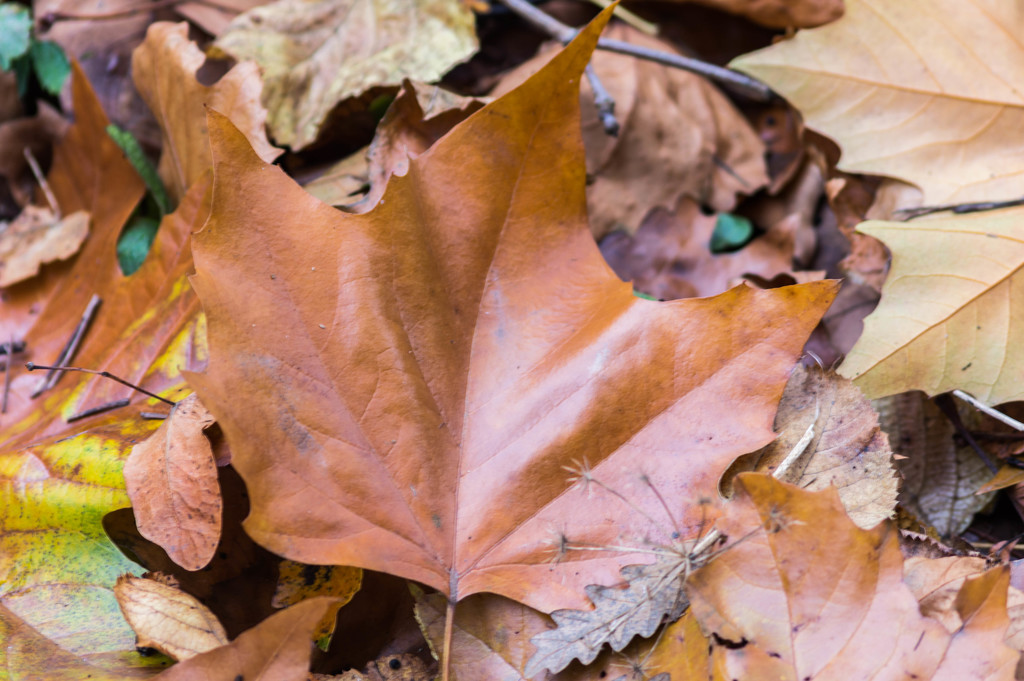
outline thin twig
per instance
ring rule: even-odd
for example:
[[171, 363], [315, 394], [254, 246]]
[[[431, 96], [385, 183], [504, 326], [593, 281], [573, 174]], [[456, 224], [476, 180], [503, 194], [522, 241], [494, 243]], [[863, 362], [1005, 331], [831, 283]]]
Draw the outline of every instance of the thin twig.
[[139, 414], [141, 418], [145, 419], [156, 420], [163, 420], [169, 417], [169, 413], [153, 412], [144, 411]]
[[[0, 413], [5, 414], [7, 413], [8, 402], [10, 386], [10, 379], [11, 365], [13, 361], [13, 352], [8, 352], [4, 370], [4, 380], [2, 400], [0, 403]], [[12, 333], [9, 340], [8, 348], [13, 350], [14, 344], [14, 338]]]
[[963, 423], [956, 406], [949, 394], [942, 394], [934, 397], [934, 402], [946, 416], [952, 424], [959, 435], [963, 438], [990, 470], [994, 473], [998, 472], [999, 468], [985, 450], [979, 445], [970, 432]]
[[597, 75], [591, 64], [588, 64], [585, 70], [585, 74], [592, 88], [594, 103], [605, 133], [613, 137], [617, 137], [620, 130], [620, 125], [614, 114], [615, 102]]
[[929, 206], [896, 210], [895, 214], [903, 217], [906, 222], [915, 218], [948, 211], [954, 214], [967, 214], [1024, 205], [1024, 198], [1019, 198], [1003, 201], [995, 201]]
[[[766, 85], [746, 75], [702, 61], [667, 52], [647, 48], [623, 41], [604, 38], [599, 38], [597, 48], [603, 50], [635, 57], [692, 72], [718, 82], [755, 101], [770, 101], [776, 97], [775, 93]], [[563, 44], [569, 43], [578, 33], [577, 29], [568, 26], [535, 7], [526, 0], [499, 0], [507, 7]]]
[[23, 153], [34, 175], [44, 194], [51, 209], [58, 220], [62, 217], [60, 206], [39, 165], [30, 147], [24, 147]]
[[[640, 17], [620, 4], [614, 11], [614, 16], [625, 23], [650, 36], [656, 36], [658, 32], [658, 28], [656, 24], [645, 20]], [[612, 2], [612, 0], [591, 0], [592, 3], [604, 9], [608, 7]]]
[[953, 390], [952, 394], [993, 418], [1019, 431], [1024, 431], [1024, 424], [981, 402], [972, 396], [960, 390]]
[[131, 402], [126, 398], [118, 400], [102, 405], [82, 411], [67, 418], [65, 423], [70, 423], [92, 416], [126, 406]]
[[[59, 355], [56, 362], [58, 366], [66, 365], [72, 360], [84, 335], [92, 321], [101, 302], [100, 296], [94, 294], [87, 305], [81, 319]], [[40, 383], [30, 396], [34, 399], [43, 392], [54, 387], [62, 375], [63, 371], [50, 371]]]
[[33, 362], [29, 362], [25, 365], [28, 371], [32, 371], [38, 369], [42, 369], [64, 371], [74, 371], [96, 375], [111, 379], [148, 396], [154, 398], [172, 406], [177, 403], [151, 392], [127, 381], [107, 371], [101, 371], [69, 366], [47, 366], [34, 364]]

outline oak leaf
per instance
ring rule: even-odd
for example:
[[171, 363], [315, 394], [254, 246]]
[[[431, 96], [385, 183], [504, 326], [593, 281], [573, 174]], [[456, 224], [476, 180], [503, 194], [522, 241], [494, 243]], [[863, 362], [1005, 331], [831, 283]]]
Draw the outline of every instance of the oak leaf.
[[843, 150], [838, 167], [848, 172], [896, 177], [919, 186], [926, 205], [1010, 199], [1024, 195], [1024, 169], [1017, 146], [1009, 143], [1024, 125], [1024, 95], [1018, 85], [1024, 81], [1024, 45], [1019, 38], [1024, 11], [1019, 4], [985, 0], [956, 0], [893, 2], [882, 0], [847, 0], [844, 17], [824, 27], [799, 32], [794, 38], [734, 60], [730, 65], [767, 83], [799, 109], [809, 127], [834, 139]]
[[[349, 216], [324, 205], [254, 155], [244, 137], [219, 115], [209, 118], [215, 163], [214, 205], [209, 220], [194, 238], [197, 274], [192, 278], [209, 320], [211, 357], [207, 373], [189, 379], [222, 428], [254, 503], [245, 530], [277, 554], [304, 563], [350, 565], [393, 573], [435, 587], [454, 601], [480, 591], [493, 591], [546, 610], [585, 606], [583, 586], [617, 581], [619, 567], [648, 560], [641, 551], [560, 551], [563, 540], [595, 547], [668, 540], [673, 521], [653, 528], [650, 518], [666, 518], [658, 494], [694, 499], [713, 494], [717, 477], [732, 459], [771, 440], [770, 422], [786, 376], [804, 340], [835, 293], [832, 281], [759, 292], [742, 286], [713, 299], [657, 303], [637, 298], [605, 265], [587, 228], [577, 85], [597, 37], [596, 24], [523, 86], [474, 114], [415, 160], [370, 213]], [[689, 535], [702, 526], [700, 508], [686, 507], [673, 520]], [[606, 489], [585, 483], [595, 475], [633, 502], [632, 508]]]
[[276, 142], [299, 150], [315, 141], [322, 123], [337, 103], [375, 87], [400, 84], [406, 78], [428, 82], [438, 80], [445, 72], [477, 51], [474, 14], [460, 0], [350, 0], [279, 0], [240, 14], [218, 38], [213, 47], [240, 60], [252, 59], [262, 67], [265, 87], [264, 100], [269, 111], [268, 125]]

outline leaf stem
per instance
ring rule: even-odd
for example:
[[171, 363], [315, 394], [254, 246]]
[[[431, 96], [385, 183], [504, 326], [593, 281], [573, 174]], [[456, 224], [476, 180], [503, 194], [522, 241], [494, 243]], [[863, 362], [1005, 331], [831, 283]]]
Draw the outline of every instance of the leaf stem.
[[440, 663], [441, 667], [441, 677], [442, 681], [450, 681], [450, 665], [456, 602], [450, 597], [447, 602], [444, 638]]

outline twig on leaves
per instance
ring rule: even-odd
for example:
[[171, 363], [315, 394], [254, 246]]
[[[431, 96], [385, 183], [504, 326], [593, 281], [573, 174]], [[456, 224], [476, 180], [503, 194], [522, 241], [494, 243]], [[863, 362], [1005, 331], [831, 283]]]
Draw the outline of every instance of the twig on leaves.
[[[756, 101], [770, 101], [776, 97], [775, 93], [765, 84], [750, 77], [731, 70], [698, 60], [671, 53], [644, 47], [623, 41], [600, 37], [596, 48], [647, 60], [688, 71], [718, 82], [736, 92]], [[498, 0], [510, 9], [563, 44], [568, 44], [577, 34], [577, 30], [562, 23], [553, 17], [535, 7], [526, 0]]]
[[101, 376], [118, 382], [134, 390], [161, 401], [174, 407], [177, 403], [129, 382], [107, 371], [100, 371], [70, 366], [47, 366], [34, 364], [33, 362], [29, 362], [25, 365], [28, 371], [39, 369], [63, 371], [76, 371]]
[[82, 411], [67, 418], [65, 422], [70, 423], [92, 416], [119, 408], [128, 405], [130, 400], [126, 398], [118, 400], [102, 405]]
[[29, 147], [23, 148], [23, 154], [35, 178], [40, 186], [55, 217], [59, 220], [62, 216], [60, 207], [53, 192], [46, 179], [33, 153]]
[[13, 334], [11, 334], [8, 346], [7, 357], [4, 369], [4, 380], [2, 401], [0, 401], [0, 414], [6, 414], [8, 405], [8, 401], [10, 386], [10, 376], [11, 366], [13, 359], [13, 349], [15, 345]]
[[[56, 365], [61, 366], [68, 364], [73, 358], [84, 335], [92, 321], [101, 302], [100, 296], [94, 294], [87, 305], [81, 319], [57, 359]], [[63, 370], [50, 370], [31, 395], [33, 399], [37, 397], [43, 392], [54, 387], [63, 374]]]
[[1024, 205], [1024, 197], [1010, 200], [930, 206], [895, 210], [895, 214], [902, 216], [907, 221], [931, 214], [948, 211], [954, 214], [967, 214]]
[[606, 134], [613, 137], [617, 137], [620, 130], [620, 125], [614, 113], [615, 103], [613, 99], [598, 77], [592, 65], [588, 64], [585, 70], [585, 74], [591, 86], [598, 115]]
[[934, 398], [934, 402], [942, 411], [952, 424], [959, 435], [968, 443], [978, 456], [993, 473], [998, 472], [998, 466], [983, 448], [982, 449], [971, 433], [963, 423], [951, 396], [948, 393], [939, 395]]
[[1024, 431], [1024, 424], [981, 402], [972, 396], [960, 390], [953, 390], [952, 394], [962, 400], [991, 417], [1019, 431]]
[[163, 420], [169, 417], [169, 413], [153, 412], [144, 411], [139, 414], [141, 418], [145, 419], [154, 420]]

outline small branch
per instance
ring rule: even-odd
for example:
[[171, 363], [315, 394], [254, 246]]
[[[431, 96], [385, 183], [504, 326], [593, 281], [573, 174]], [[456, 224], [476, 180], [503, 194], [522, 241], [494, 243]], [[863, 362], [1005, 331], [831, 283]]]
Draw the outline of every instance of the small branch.
[[[56, 365], [65, 365], [72, 360], [84, 335], [92, 321], [101, 302], [100, 296], [94, 294], [87, 305], [80, 321], [57, 359]], [[54, 387], [63, 374], [63, 371], [50, 371], [31, 395], [33, 399], [37, 397], [43, 392]]]
[[977, 212], [988, 211], [1017, 206], [1024, 205], [1024, 197], [1010, 200], [957, 204], [951, 204], [894, 210], [895, 214], [901, 216], [907, 221], [920, 217], [936, 213], [949, 211], [954, 214], [967, 214]]
[[1024, 424], [981, 402], [972, 396], [960, 390], [953, 390], [952, 394], [962, 400], [973, 406], [980, 411], [997, 420], [1019, 431], [1024, 431]]
[[[776, 97], [775, 93], [764, 83], [734, 71], [698, 60], [663, 51], [646, 48], [623, 41], [604, 38], [599, 38], [597, 48], [603, 50], [635, 57], [692, 72], [718, 82], [755, 101], [770, 101]], [[578, 31], [566, 25], [535, 7], [526, 0], [499, 0], [507, 7], [535, 26], [544, 31], [563, 44], [568, 44], [576, 35]]]
[[66, 419], [66, 423], [70, 423], [126, 406], [131, 402], [126, 398], [85, 410], [71, 416]]
[[614, 114], [615, 104], [614, 100], [598, 77], [591, 64], [588, 64], [585, 70], [585, 74], [591, 86], [598, 115], [605, 133], [613, 137], [617, 137], [620, 130], [620, 125]]
[[58, 220], [62, 217], [61, 209], [34, 155], [29, 147], [24, 147], [23, 153], [34, 175], [44, 194], [51, 209]]
[[104, 377], [113, 380], [134, 390], [161, 401], [174, 407], [177, 403], [142, 388], [106, 371], [100, 371], [70, 366], [47, 366], [34, 364], [33, 362], [29, 362], [25, 365], [28, 371], [39, 369], [65, 371], [74, 371], [96, 375]]
[[140, 412], [140, 417], [144, 419], [153, 420], [163, 420], [169, 417], [169, 413], [153, 412], [143, 411], [145, 412]]
[[[656, 24], [643, 19], [620, 4], [614, 11], [614, 16], [625, 23], [650, 36], [656, 36], [658, 32], [658, 28]], [[591, 0], [592, 3], [604, 9], [611, 5], [612, 0]]]

